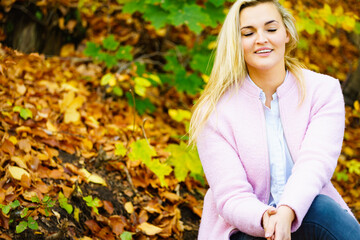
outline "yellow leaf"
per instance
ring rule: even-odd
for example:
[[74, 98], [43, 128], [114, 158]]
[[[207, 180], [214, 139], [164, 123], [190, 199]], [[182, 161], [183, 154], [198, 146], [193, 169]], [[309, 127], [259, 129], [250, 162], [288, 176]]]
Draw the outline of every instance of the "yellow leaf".
[[20, 95], [24, 95], [27, 89], [25, 85], [23, 84], [18, 84], [16, 85], [17, 89], [16, 90]]
[[51, 131], [52, 132], [57, 132], [58, 131], [56, 126], [55, 126], [48, 120], [46, 124], [47, 130]]
[[79, 217], [80, 209], [76, 207], [75, 206], [74, 213], [74, 218], [78, 223], [79, 221]]
[[342, 28], [347, 31], [349, 32], [353, 31], [353, 28], [354, 30], [356, 24], [356, 20], [355, 19], [348, 16], [347, 15], [342, 23]]
[[15, 179], [21, 181], [21, 178], [24, 173], [27, 177], [31, 178], [30, 177], [30, 174], [25, 170], [22, 168], [14, 166], [9, 166], [8, 170], [9, 170], [10, 175]]
[[343, 151], [345, 154], [346, 155], [350, 157], [354, 156], [354, 154], [355, 154], [353, 149], [349, 147], [345, 147], [344, 146]]
[[215, 41], [213, 41], [208, 44], [208, 49], [210, 49], [211, 50], [216, 48], [217, 44], [217, 42]]
[[344, 12], [344, 10], [342, 6], [340, 4], [335, 10], [334, 15], [338, 16], [342, 16]]
[[140, 77], [136, 77], [134, 80], [136, 85], [138, 85], [146, 87], [150, 87], [151, 85], [151, 83], [148, 79]]
[[360, 105], [358, 100], [357, 99], [354, 103], [354, 106], [355, 110], [359, 112], [360, 108]]
[[92, 182], [93, 183], [102, 185], [106, 187], [107, 185], [106, 181], [103, 178], [98, 175], [93, 173], [93, 174], [90, 175], [87, 180], [88, 182]]
[[16, 156], [12, 156], [11, 159], [13, 161], [20, 167], [26, 169], [27, 169], [26, 161], [25, 161], [21, 158]]
[[124, 205], [125, 210], [130, 214], [132, 214], [134, 212], [134, 208], [132, 202], [126, 202]]
[[202, 74], [201, 76], [206, 84], [207, 82], [208, 84], [209, 78], [209, 76], [205, 74]]
[[170, 109], [169, 112], [170, 117], [176, 121], [181, 122], [184, 120], [189, 120], [191, 117], [191, 112], [186, 110], [178, 109]]
[[82, 142], [84, 146], [87, 150], [92, 150], [93, 148], [93, 143], [88, 139], [84, 138], [82, 141]]
[[80, 113], [76, 110], [72, 108], [69, 108], [68, 111], [65, 112], [64, 118], [64, 122], [67, 123], [74, 122], [78, 122], [80, 119]]
[[151, 74], [150, 73], [149, 78], [158, 83], [161, 84], [161, 80], [160, 79], [157, 75]]
[[101, 79], [101, 85], [103, 86], [108, 85], [112, 86], [112, 87], [116, 85], [116, 80], [115, 76], [111, 73], [108, 73], [104, 75]]
[[75, 45], [71, 43], [67, 43], [69, 44], [65, 44], [61, 49], [60, 52], [60, 56], [63, 57], [67, 57], [73, 55], [75, 51]]
[[341, 43], [340, 42], [339, 38], [334, 38], [330, 40], [329, 43], [331, 45], [335, 47], [339, 47]]
[[61, 90], [65, 90], [74, 92], [78, 92], [80, 90], [78, 89], [74, 86], [70, 84], [66, 83], [62, 83], [64, 84], [61, 84]]
[[9, 139], [9, 141], [11, 141], [14, 145], [18, 142], [16, 137], [15, 136], [11, 136]]
[[83, 176], [84, 177], [87, 179], [91, 176], [91, 173], [89, 172], [84, 168], [80, 169], [79, 171]]
[[157, 234], [161, 232], [162, 230], [162, 228], [160, 228], [154, 225], [150, 224], [146, 222], [144, 222], [136, 227], [139, 229], [147, 235], [152, 236]]
[[143, 86], [139, 85], [135, 85], [134, 89], [136, 94], [138, 94], [140, 96], [144, 97], [146, 93], [146, 88]]
[[66, 111], [68, 107], [74, 99], [75, 97], [75, 93], [73, 91], [69, 91], [66, 95], [65, 93], [63, 100], [60, 103], [60, 108], [61, 112], [65, 112]]

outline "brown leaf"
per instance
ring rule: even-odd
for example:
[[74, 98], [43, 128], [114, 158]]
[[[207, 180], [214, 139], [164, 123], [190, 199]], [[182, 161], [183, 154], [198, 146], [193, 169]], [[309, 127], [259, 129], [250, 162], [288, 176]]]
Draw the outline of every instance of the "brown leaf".
[[19, 148], [25, 152], [28, 153], [31, 151], [31, 145], [29, 139], [20, 139], [22, 140], [18, 141]]
[[86, 222], [85, 220], [85, 225], [92, 231], [90, 232], [97, 233], [102, 229], [100, 227], [95, 220], [87, 220]]
[[14, 155], [15, 151], [15, 147], [13, 143], [7, 139], [5, 139], [1, 147], [2, 150], [7, 153], [11, 155], [11, 156]]
[[113, 204], [109, 201], [104, 200], [104, 202], [103, 200], [105, 210], [111, 215], [113, 213], [114, 209]]
[[31, 185], [31, 180], [29, 176], [25, 174], [24, 174], [21, 176], [20, 185], [25, 188], [29, 188]]
[[115, 240], [114, 236], [111, 230], [108, 226], [107, 226], [103, 228], [96, 234], [95, 235], [104, 240]]
[[114, 216], [110, 216], [110, 225], [112, 229], [113, 232], [117, 235], [121, 234], [124, 230], [124, 227], [127, 226], [126, 220], [124, 216], [112, 215]]
[[148, 223], [146, 222], [143, 223], [137, 226], [138, 230], [139, 229], [147, 235], [152, 236], [157, 234], [161, 232], [163, 229], [156, 226]]

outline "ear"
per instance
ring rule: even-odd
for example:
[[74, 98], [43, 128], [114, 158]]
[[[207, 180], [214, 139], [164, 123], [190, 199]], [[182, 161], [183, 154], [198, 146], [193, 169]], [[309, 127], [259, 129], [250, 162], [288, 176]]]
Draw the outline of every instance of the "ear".
[[288, 31], [286, 31], [286, 39], [285, 43], [289, 43], [290, 39], [290, 35]]

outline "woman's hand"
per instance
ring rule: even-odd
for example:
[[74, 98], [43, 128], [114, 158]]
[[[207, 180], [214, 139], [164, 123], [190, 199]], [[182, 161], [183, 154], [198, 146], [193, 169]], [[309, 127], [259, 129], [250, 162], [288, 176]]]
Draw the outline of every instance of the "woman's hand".
[[279, 208], [275, 210], [271, 208], [264, 213], [263, 218], [263, 224], [265, 232], [265, 237], [269, 240], [290, 240], [291, 238], [291, 225], [295, 217], [294, 211], [290, 208], [287, 206], [280, 206]]

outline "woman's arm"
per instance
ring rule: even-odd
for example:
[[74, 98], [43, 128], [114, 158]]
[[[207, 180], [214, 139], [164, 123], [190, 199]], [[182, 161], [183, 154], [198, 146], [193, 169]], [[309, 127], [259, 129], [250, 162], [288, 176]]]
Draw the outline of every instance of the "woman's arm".
[[268, 205], [258, 200], [251, 185], [247, 180], [247, 176], [237, 153], [232, 146], [218, 129], [216, 125], [225, 126], [219, 121], [209, 118], [208, 122], [205, 126], [197, 140], [197, 145], [199, 154], [204, 170], [207, 179], [214, 198], [218, 213], [224, 220], [241, 231], [254, 236], [264, 236], [264, 231], [261, 225], [262, 216], [269, 207]]
[[302, 142], [299, 153], [291, 174], [286, 185], [282, 196], [278, 205], [286, 205], [293, 209], [296, 215], [291, 231], [295, 231], [300, 225], [313, 200], [321, 191], [325, 185], [329, 183], [335, 169], [341, 149], [343, 139], [345, 116], [343, 95], [338, 80], [328, 77], [323, 76], [322, 83], [306, 97], [312, 101], [311, 113], [306, 133]]

